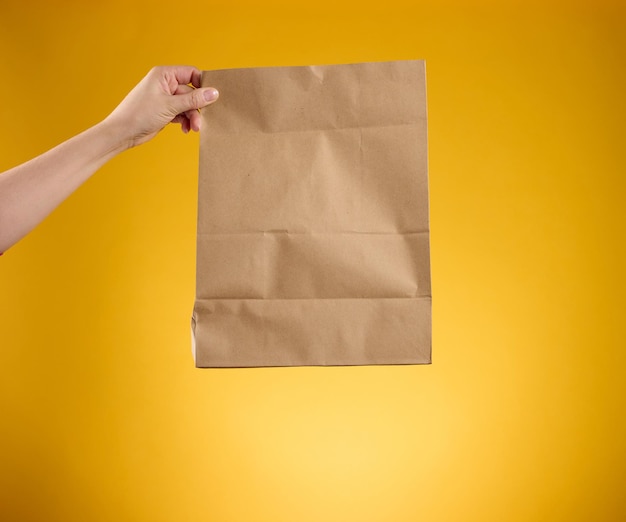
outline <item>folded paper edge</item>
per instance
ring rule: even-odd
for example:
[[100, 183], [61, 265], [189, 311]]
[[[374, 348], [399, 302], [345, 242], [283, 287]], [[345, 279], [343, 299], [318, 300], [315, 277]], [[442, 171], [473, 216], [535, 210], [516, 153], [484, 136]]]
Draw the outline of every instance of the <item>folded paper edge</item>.
[[196, 312], [194, 306], [194, 310], [191, 317], [191, 349], [194, 362], [197, 366], [197, 353], [196, 332], [195, 333], [197, 321], [196, 320]]
[[[195, 363], [197, 368], [276, 367], [293, 366], [357, 366], [380, 365], [419, 365], [432, 363], [432, 297], [413, 298], [273, 299], [197, 299], [194, 308], [194, 341]], [[307, 317], [307, 321], [301, 321], [301, 317]]]

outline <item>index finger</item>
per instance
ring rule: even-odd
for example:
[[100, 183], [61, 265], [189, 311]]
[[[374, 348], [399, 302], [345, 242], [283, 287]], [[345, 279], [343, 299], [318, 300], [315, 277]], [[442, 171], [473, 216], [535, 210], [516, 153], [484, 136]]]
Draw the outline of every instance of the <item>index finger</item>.
[[190, 83], [197, 88], [201, 87], [201, 76], [202, 74], [200, 70], [193, 66], [171, 66], [166, 68], [174, 75], [180, 85]]

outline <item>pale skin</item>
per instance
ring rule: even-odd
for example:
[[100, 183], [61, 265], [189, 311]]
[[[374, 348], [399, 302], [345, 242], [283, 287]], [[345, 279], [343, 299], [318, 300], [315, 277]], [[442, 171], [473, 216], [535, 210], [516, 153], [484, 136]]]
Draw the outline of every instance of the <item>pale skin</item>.
[[121, 152], [150, 140], [169, 123], [180, 123], [183, 133], [200, 130], [201, 119], [198, 109], [213, 103], [218, 97], [218, 91], [212, 87], [201, 88], [201, 72], [192, 66], [163, 66], [153, 68], [124, 99], [112, 113], [99, 123], [28, 162], [17, 166], [0, 175], [0, 253], [5, 251], [27, 234], [104, 164]]

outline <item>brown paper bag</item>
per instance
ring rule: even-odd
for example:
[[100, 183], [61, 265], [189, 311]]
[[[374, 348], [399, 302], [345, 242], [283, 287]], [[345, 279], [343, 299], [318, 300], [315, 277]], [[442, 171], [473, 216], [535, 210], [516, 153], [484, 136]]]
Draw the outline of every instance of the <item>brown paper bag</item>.
[[405, 364], [429, 363], [431, 359], [431, 287], [430, 283], [425, 66], [422, 60], [337, 65], [251, 68], [204, 71], [202, 84], [219, 89], [219, 101], [202, 110], [197, 243], [197, 288], [192, 323], [195, 361], [197, 367]]

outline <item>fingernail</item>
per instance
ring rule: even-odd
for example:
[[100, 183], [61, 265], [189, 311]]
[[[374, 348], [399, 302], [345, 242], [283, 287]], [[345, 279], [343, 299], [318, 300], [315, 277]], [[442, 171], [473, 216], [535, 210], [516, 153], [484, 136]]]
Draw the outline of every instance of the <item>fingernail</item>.
[[214, 88], [209, 88], [204, 91], [203, 95], [206, 101], [212, 101], [217, 99], [219, 95], [218, 91]]

